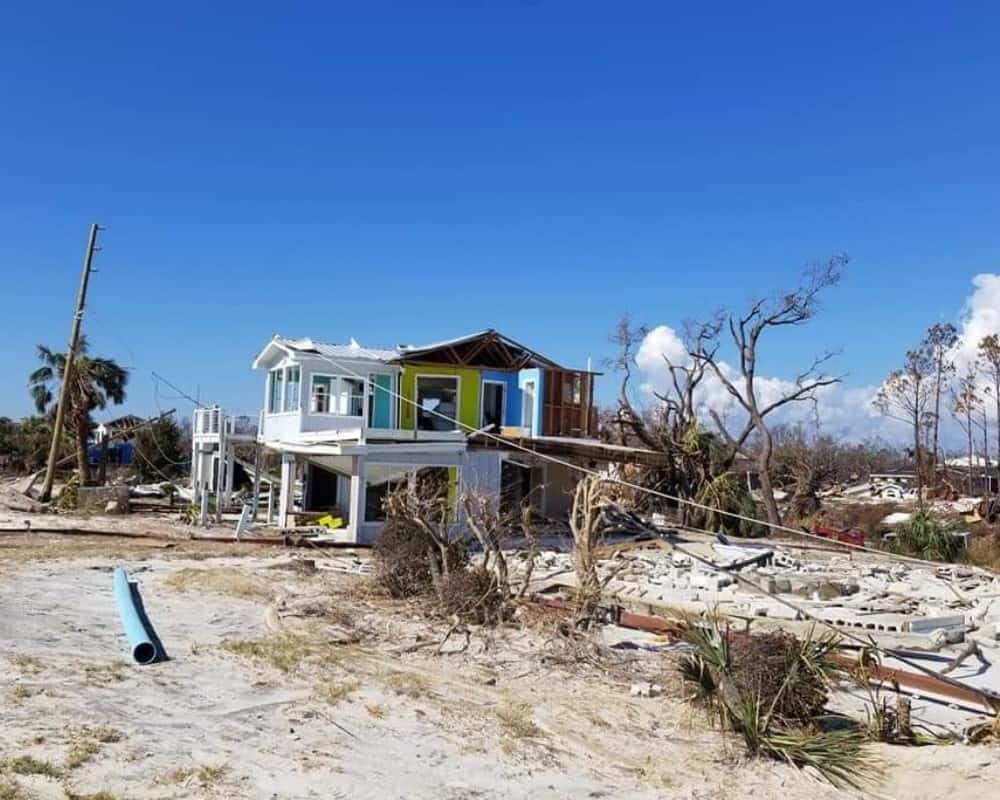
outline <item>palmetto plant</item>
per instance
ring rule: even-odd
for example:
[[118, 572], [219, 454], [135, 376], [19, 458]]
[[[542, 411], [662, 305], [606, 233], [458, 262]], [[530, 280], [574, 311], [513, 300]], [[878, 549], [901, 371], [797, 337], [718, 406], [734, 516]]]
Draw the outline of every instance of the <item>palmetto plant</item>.
[[[125, 390], [128, 380], [128, 371], [112, 360], [87, 356], [88, 346], [85, 337], [81, 337], [71, 372], [71, 383], [67, 397], [66, 419], [75, 441], [80, 483], [86, 486], [90, 480], [87, 452], [87, 443], [92, 424], [91, 413], [106, 408], [109, 403], [117, 405], [125, 401]], [[54, 352], [46, 346], [38, 345], [38, 356], [43, 365], [29, 375], [29, 390], [39, 413], [47, 414], [54, 410], [53, 404], [65, 374], [66, 354]]]
[[784, 633], [761, 634], [735, 633], [714, 613], [704, 620], [689, 620], [686, 642], [692, 650], [680, 660], [679, 668], [685, 684], [694, 689], [694, 696], [723, 726], [742, 735], [751, 753], [765, 755], [802, 767], [812, 767], [833, 784], [857, 787], [875, 775], [876, 765], [863, 747], [865, 737], [855, 730], [824, 730], [821, 725], [830, 669], [827, 656], [836, 644], [836, 636], [808, 636], [801, 640]]

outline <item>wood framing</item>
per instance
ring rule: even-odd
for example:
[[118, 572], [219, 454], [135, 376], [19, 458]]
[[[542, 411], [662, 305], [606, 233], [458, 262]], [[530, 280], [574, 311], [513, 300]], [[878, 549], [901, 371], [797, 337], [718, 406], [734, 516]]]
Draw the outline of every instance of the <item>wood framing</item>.
[[542, 409], [541, 434], [547, 436], [594, 437], [597, 433], [597, 417], [593, 399], [594, 382], [592, 373], [549, 368], [545, 373]]
[[518, 370], [529, 366], [560, 369], [560, 365], [494, 330], [490, 329], [483, 332], [457, 339], [415, 348], [403, 348], [396, 361], [400, 363], [413, 362], [450, 364], [455, 366], [510, 370]]

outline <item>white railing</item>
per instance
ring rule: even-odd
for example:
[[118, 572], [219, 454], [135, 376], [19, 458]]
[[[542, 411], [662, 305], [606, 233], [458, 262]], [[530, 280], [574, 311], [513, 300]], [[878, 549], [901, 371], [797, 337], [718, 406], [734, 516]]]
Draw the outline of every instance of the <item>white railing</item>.
[[217, 406], [206, 408], [200, 408], [195, 410], [193, 420], [193, 435], [198, 438], [217, 438], [220, 434], [225, 423], [221, 408]]

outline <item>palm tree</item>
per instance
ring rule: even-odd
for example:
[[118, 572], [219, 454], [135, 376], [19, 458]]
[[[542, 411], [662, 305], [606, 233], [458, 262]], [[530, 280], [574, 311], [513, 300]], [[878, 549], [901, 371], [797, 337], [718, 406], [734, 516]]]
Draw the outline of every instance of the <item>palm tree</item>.
[[[87, 485], [90, 481], [87, 444], [93, 423], [91, 417], [93, 411], [106, 408], [109, 402], [118, 405], [125, 401], [125, 387], [128, 381], [128, 371], [111, 359], [87, 357], [88, 345], [85, 337], [81, 337], [72, 368], [72, 384], [67, 396], [66, 421], [75, 438], [80, 484]], [[38, 356], [43, 365], [29, 376], [30, 392], [39, 413], [46, 414], [54, 411], [53, 399], [57, 396], [55, 385], [65, 377], [66, 354], [54, 352], [46, 346], [38, 345]]]

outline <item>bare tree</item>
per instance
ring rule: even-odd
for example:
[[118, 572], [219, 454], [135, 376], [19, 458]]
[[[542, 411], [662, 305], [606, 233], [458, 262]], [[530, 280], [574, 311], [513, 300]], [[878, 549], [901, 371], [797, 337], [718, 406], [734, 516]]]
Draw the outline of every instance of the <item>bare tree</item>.
[[1000, 337], [996, 334], [989, 334], [980, 341], [978, 349], [980, 362], [983, 376], [988, 382], [989, 393], [993, 398], [995, 407], [997, 458], [998, 456], [998, 480], [1000, 480]]
[[984, 509], [988, 511], [989, 506], [988, 501], [990, 493], [990, 476], [989, 423], [987, 408], [987, 399], [992, 392], [990, 387], [985, 387], [982, 394], [980, 410], [980, 418], [976, 425], [981, 428], [983, 448], [982, 454], [983, 460], [983, 489]]
[[[742, 450], [752, 432], [758, 437], [756, 457], [763, 498], [769, 521], [772, 525], [781, 525], [781, 517], [774, 495], [772, 477], [773, 439], [766, 420], [775, 411], [793, 402], [815, 402], [818, 389], [840, 382], [840, 378], [823, 375], [822, 369], [833, 353], [818, 355], [809, 366], [797, 376], [792, 387], [776, 399], [765, 403], [758, 392], [757, 379], [759, 348], [764, 335], [769, 331], [806, 324], [817, 313], [822, 292], [838, 283], [847, 261], [847, 256], [837, 256], [807, 269], [798, 288], [776, 297], [755, 300], [744, 315], [721, 314], [703, 328], [696, 340], [697, 347], [690, 353], [695, 362], [707, 366], [748, 417], [742, 430], [733, 437], [716, 412], [711, 412], [714, 420], [735, 451]], [[739, 375], [732, 375], [718, 356], [721, 334], [726, 328], [739, 354]]]
[[[447, 482], [433, 476], [420, 480], [416, 476], [401, 481], [386, 494], [383, 503], [387, 526], [404, 528], [403, 536], [413, 541], [416, 553], [423, 549], [423, 563], [429, 571], [432, 585], [439, 598], [457, 562], [463, 561], [464, 552], [456, 534], [455, 509], [450, 499]], [[390, 537], [383, 538], [388, 542]]]
[[906, 353], [903, 367], [890, 373], [880, 388], [873, 403], [882, 414], [910, 425], [912, 429], [918, 502], [923, 503], [923, 472], [921, 452], [921, 432], [927, 422], [934, 370], [934, 361], [928, 349], [923, 345]]
[[968, 366], [966, 374], [960, 377], [958, 385], [952, 392], [953, 402], [953, 415], [967, 437], [967, 446], [968, 470], [966, 478], [967, 490], [971, 497], [973, 491], [974, 448], [973, 444], [974, 424], [974, 415], [979, 409], [981, 405], [981, 399], [977, 390], [977, 380], [978, 364], [974, 363]]
[[956, 369], [953, 356], [955, 346], [958, 341], [958, 331], [952, 323], [937, 323], [929, 327], [922, 344], [927, 350], [933, 363], [934, 374], [933, 393], [934, 400], [933, 415], [932, 440], [930, 450], [932, 460], [930, 480], [932, 488], [936, 483], [936, 465], [938, 460], [940, 411], [941, 396]]

